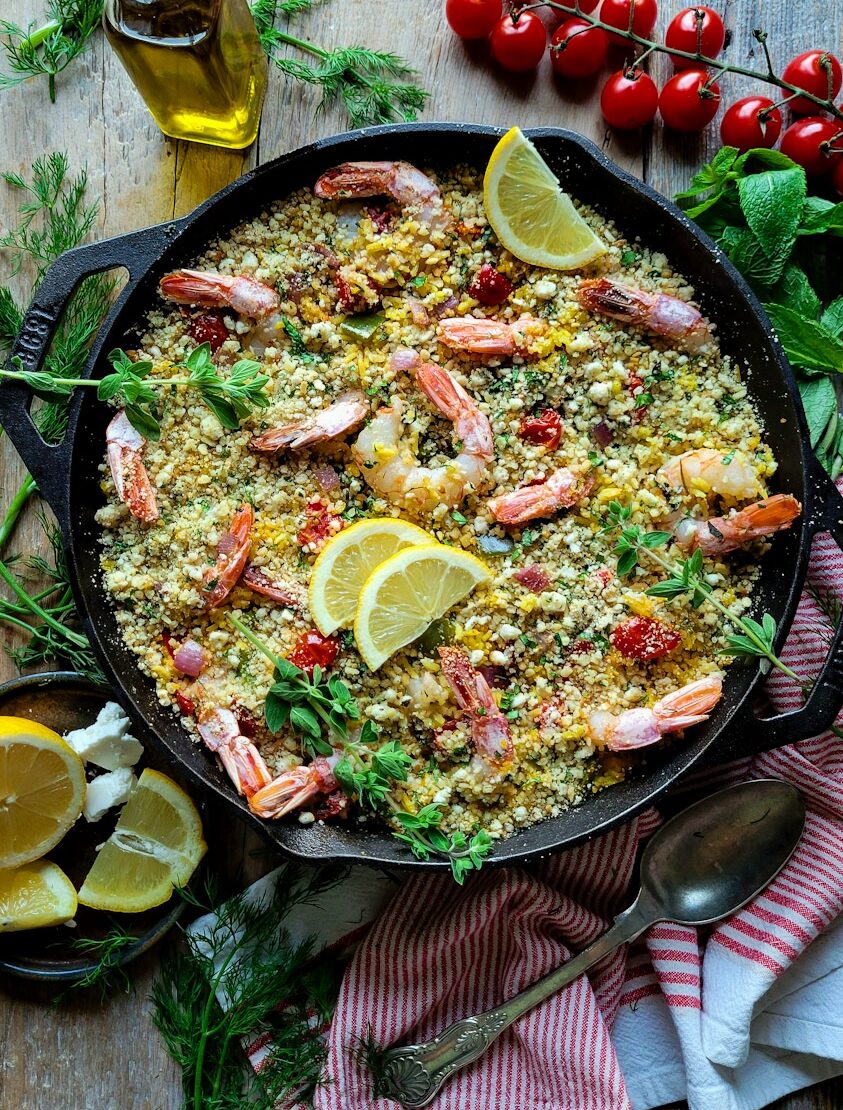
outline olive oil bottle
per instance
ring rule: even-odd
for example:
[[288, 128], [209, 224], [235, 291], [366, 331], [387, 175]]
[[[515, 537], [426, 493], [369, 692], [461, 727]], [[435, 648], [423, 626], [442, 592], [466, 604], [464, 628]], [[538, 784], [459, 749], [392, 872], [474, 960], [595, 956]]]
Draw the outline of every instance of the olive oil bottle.
[[246, 0], [106, 0], [102, 19], [106, 35], [161, 130], [170, 137], [197, 141], [230, 148], [245, 148], [256, 138], [267, 79], [267, 61]]

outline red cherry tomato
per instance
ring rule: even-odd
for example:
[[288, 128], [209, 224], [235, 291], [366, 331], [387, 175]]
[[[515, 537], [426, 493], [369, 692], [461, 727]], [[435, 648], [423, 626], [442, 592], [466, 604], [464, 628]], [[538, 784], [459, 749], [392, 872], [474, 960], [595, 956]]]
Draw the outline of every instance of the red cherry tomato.
[[551, 37], [550, 56], [554, 71], [564, 77], [573, 78], [583, 78], [592, 76], [601, 70], [605, 64], [609, 42], [607, 34], [602, 29], [593, 27], [582, 19], [574, 18], [563, 21]]
[[547, 44], [547, 32], [541, 19], [532, 12], [523, 12], [513, 16], [507, 15], [500, 19], [492, 30], [490, 38], [490, 48], [493, 57], [502, 67], [512, 72], [524, 72], [536, 68], [543, 57]]
[[633, 616], [621, 622], [611, 633], [611, 642], [618, 652], [626, 658], [643, 662], [648, 662], [661, 658], [681, 644], [681, 635], [675, 628], [658, 620], [647, 617]]
[[[684, 9], [675, 16], [668, 27], [665, 36], [665, 44], [670, 48], [691, 53], [700, 53], [711, 58], [716, 57], [722, 49], [725, 41], [725, 28], [722, 19], [718, 13], [709, 7], [700, 5]], [[698, 68], [699, 64], [693, 60], [671, 55], [671, 59], [675, 69]]]
[[[643, 38], [649, 38], [655, 25], [657, 17], [657, 0], [635, 0], [632, 21], [632, 31]], [[600, 12], [602, 21], [622, 31], [628, 31], [630, 27], [630, 12], [632, 5], [631, 0], [603, 0]], [[620, 35], [610, 34], [611, 41], [626, 46], [629, 41]]]
[[550, 449], [554, 449], [558, 447], [561, 441], [563, 428], [561, 417], [554, 409], [546, 408], [538, 416], [522, 418], [519, 430], [519, 435], [522, 440], [537, 446], [544, 446]]
[[614, 73], [607, 81], [602, 90], [600, 104], [602, 114], [609, 125], [619, 130], [632, 130], [650, 123], [654, 118], [658, 105], [658, 91], [650, 76], [638, 69], [634, 68]]
[[835, 165], [832, 176], [832, 182], [836, 192], [839, 196], [843, 197], [843, 159], [837, 159]]
[[724, 145], [736, 147], [742, 153], [752, 148], [761, 147], [773, 148], [781, 132], [782, 124], [781, 112], [769, 98], [761, 96], [750, 96], [736, 102], [728, 108], [721, 121], [720, 128], [721, 139]]
[[[579, 5], [579, 11], [586, 14], [591, 14], [598, 6], [600, 0], [580, 0]], [[574, 0], [559, 0], [559, 7], [575, 12], [575, 4]]]
[[469, 294], [483, 305], [492, 306], [503, 303], [513, 291], [514, 286], [508, 278], [489, 264], [484, 264], [479, 269], [469, 287]]
[[175, 696], [175, 700], [180, 712], [184, 716], [196, 716], [196, 702], [180, 691], [176, 691]]
[[445, 9], [446, 20], [454, 32], [463, 39], [475, 39], [484, 38], [489, 34], [501, 15], [501, 0], [446, 0]]
[[222, 313], [213, 313], [209, 312], [193, 317], [188, 326], [188, 334], [193, 341], [198, 344], [208, 342], [212, 353], [216, 352], [229, 337], [229, 333], [223, 321]]
[[[824, 99], [828, 97], [835, 98], [840, 90], [843, 79], [843, 71], [840, 63], [836, 57], [824, 51], [812, 50], [801, 54], [791, 60], [782, 72], [782, 79], [813, 95]], [[801, 97], [797, 97], [787, 103], [794, 113], [801, 115], [815, 115], [820, 109], [820, 105]], [[831, 87], [829, 90], [829, 72], [831, 76]]]
[[709, 74], [703, 69], [688, 69], [677, 72], [663, 87], [659, 99], [659, 110], [666, 126], [676, 131], [693, 132], [702, 130], [715, 116], [719, 105], [720, 93], [719, 86], [715, 83], [709, 83]]
[[332, 666], [336, 659], [339, 652], [339, 641], [333, 637], [324, 637], [316, 629], [310, 630], [299, 637], [293, 649], [287, 657], [289, 661], [311, 676], [316, 665], [324, 670]]
[[836, 168], [840, 161], [840, 151], [843, 147], [843, 126], [824, 117], [814, 116], [800, 119], [793, 123], [783, 134], [780, 146], [782, 152], [804, 168], [808, 175], [819, 176]]
[[314, 544], [321, 544], [334, 530], [333, 525], [338, 518], [321, 501], [314, 501], [307, 504], [308, 518], [307, 522], [297, 536], [297, 541], [302, 547]]

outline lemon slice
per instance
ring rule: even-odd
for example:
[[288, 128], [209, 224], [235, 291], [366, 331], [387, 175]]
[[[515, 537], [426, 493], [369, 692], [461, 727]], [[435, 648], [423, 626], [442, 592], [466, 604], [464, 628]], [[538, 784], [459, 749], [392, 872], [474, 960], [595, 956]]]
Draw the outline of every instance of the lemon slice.
[[0, 933], [57, 925], [71, 919], [77, 911], [77, 895], [72, 883], [58, 866], [46, 860], [38, 860], [16, 869], [0, 871]]
[[342, 627], [350, 627], [353, 623], [359, 596], [368, 577], [378, 565], [401, 549], [409, 546], [434, 543], [434, 538], [419, 527], [395, 518], [375, 518], [359, 522], [333, 536], [325, 546], [314, 564], [308, 591], [309, 607], [317, 628], [326, 637]]
[[54, 731], [28, 719], [0, 715], [0, 869], [13, 868], [42, 856], [58, 843], [80, 815], [85, 797], [85, 776], [82, 760]]
[[185, 885], [206, 851], [199, 814], [189, 796], [169, 778], [151, 769], [145, 769], [121, 813], [114, 831], [102, 847], [79, 892], [79, 902], [92, 908], [120, 912], [144, 911], [169, 900], [175, 885]]
[[556, 177], [530, 140], [526, 138], [518, 127], [513, 127], [501, 138], [491, 155], [484, 177], [484, 205], [489, 222], [503, 246], [522, 261], [542, 267], [571, 270], [589, 263], [607, 249], [575, 209], [570, 197], [562, 190]]
[[439, 619], [453, 606], [464, 598], [480, 583], [492, 578], [485, 565], [473, 555], [451, 547], [435, 543], [405, 548], [381, 563], [368, 578], [360, 595], [354, 623], [354, 632], [359, 652], [371, 670], [377, 670], [387, 658], [419, 637], [433, 621]]

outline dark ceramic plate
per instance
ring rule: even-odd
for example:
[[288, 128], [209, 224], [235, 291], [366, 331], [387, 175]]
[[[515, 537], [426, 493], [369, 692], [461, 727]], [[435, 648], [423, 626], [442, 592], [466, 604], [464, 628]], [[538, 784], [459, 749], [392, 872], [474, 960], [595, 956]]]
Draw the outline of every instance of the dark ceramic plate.
[[[137, 957], [164, 936], [185, 909], [185, 901], [175, 898], [164, 905], [141, 913], [111, 914], [79, 906], [75, 919], [76, 927], [61, 926], [10, 933], [0, 935], [0, 970], [28, 978], [56, 982], [78, 980], [97, 966], [97, 958], [81, 951], [75, 944], [80, 938], [101, 939], [117, 924], [137, 939], [120, 950], [119, 964], [124, 964]], [[34, 720], [61, 733], [91, 724], [106, 702], [114, 699], [110, 691], [73, 672], [55, 672], [17, 678], [0, 686], [0, 713]], [[82, 817], [48, 857], [59, 865], [78, 889], [94, 860], [97, 846], [105, 840], [113, 829], [116, 811], [111, 810], [98, 822], [89, 825]], [[147, 749], [142, 760], [142, 766], [155, 766], [159, 761]]]

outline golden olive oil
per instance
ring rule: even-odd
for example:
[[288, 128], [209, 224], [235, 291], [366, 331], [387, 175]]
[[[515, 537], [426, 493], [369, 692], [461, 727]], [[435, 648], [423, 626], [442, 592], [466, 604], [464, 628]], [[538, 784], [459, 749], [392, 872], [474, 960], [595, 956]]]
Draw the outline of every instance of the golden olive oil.
[[106, 0], [103, 22], [109, 40], [162, 131], [172, 138], [191, 140], [232, 148], [244, 148], [256, 139], [267, 79], [267, 59], [245, 0]]

